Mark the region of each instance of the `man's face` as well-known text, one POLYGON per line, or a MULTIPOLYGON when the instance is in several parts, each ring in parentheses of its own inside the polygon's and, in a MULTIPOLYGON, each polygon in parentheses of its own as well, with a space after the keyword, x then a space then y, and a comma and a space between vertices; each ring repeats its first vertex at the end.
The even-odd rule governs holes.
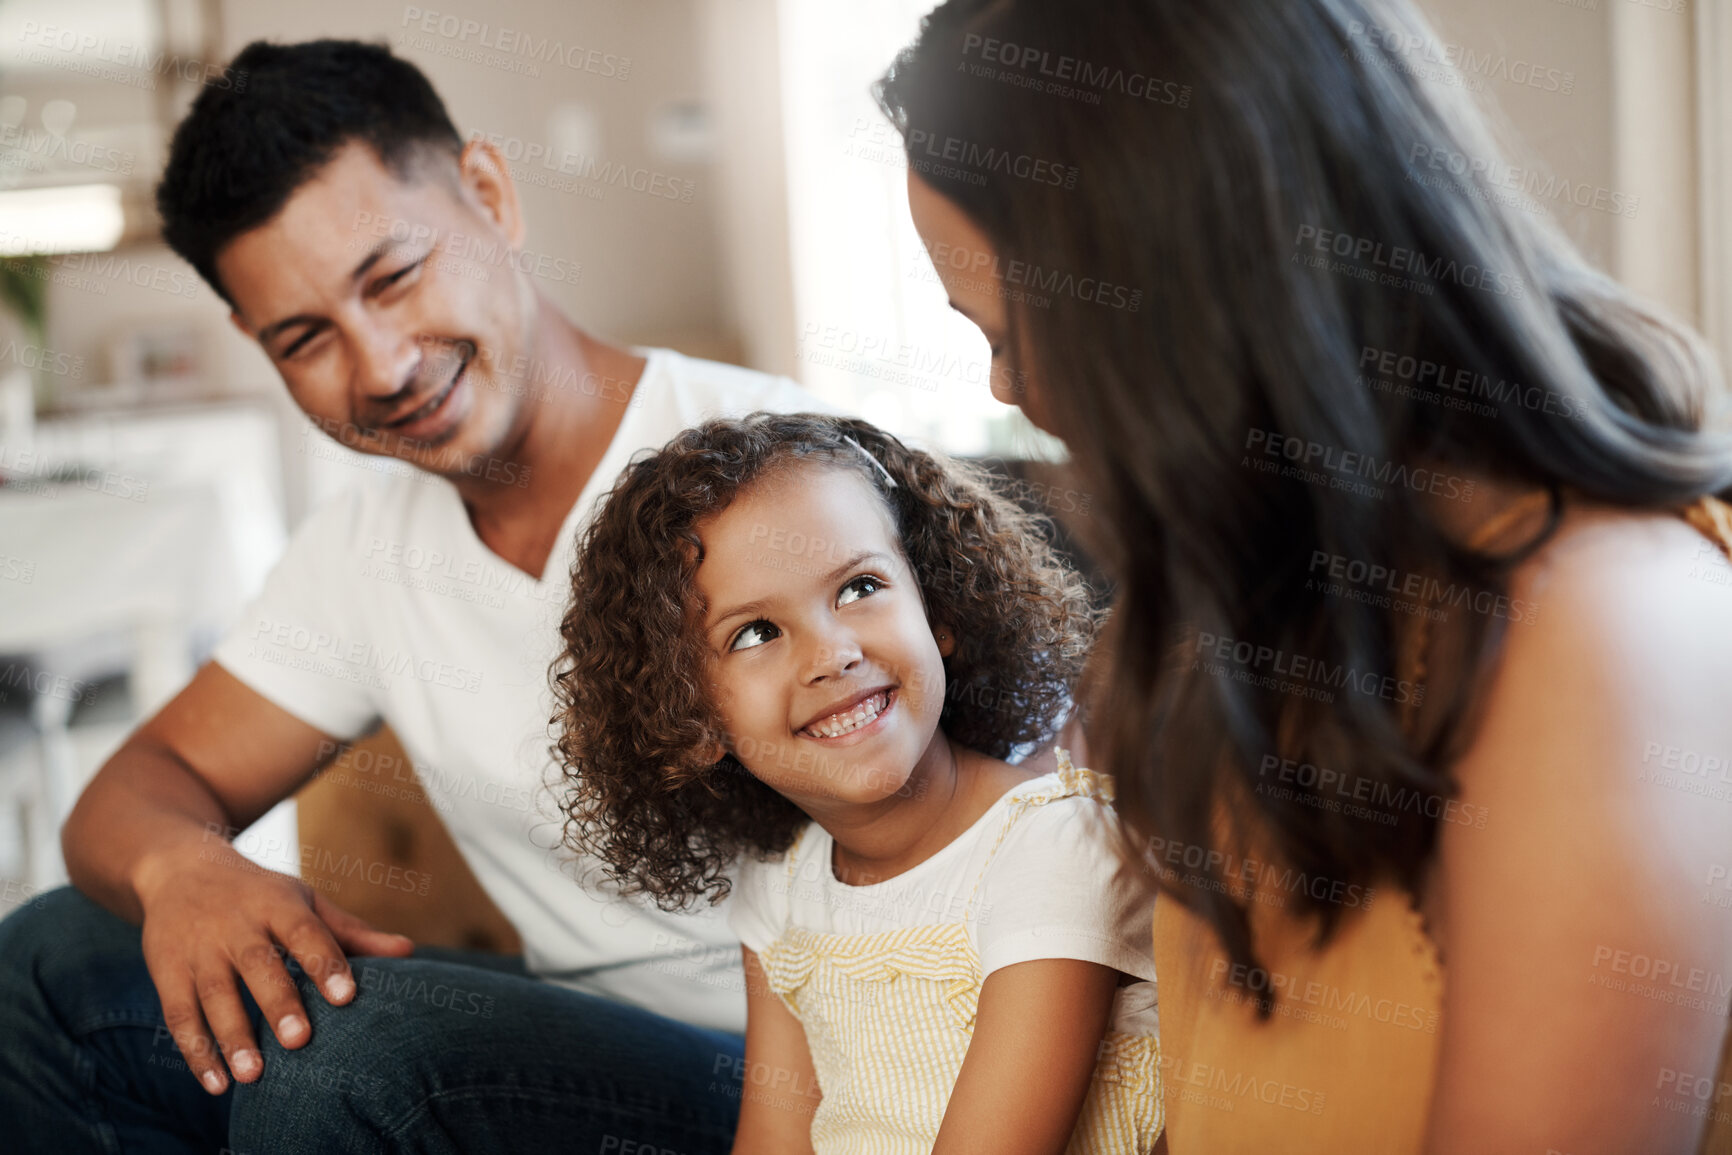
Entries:
POLYGON ((508 453, 520 430, 536 297, 507 262, 479 261, 464 254, 521 245, 523 229, 509 177, 485 144, 470 144, 459 163, 434 153, 423 159, 410 179, 398 179, 366 145, 350 144, 294 193, 272 220, 235 238, 216 256, 218 274, 233 299, 235 324, 257 339, 276 365, 295 401, 321 429, 362 452, 397 457, 436 473, 476 475, 479 459, 508 453))

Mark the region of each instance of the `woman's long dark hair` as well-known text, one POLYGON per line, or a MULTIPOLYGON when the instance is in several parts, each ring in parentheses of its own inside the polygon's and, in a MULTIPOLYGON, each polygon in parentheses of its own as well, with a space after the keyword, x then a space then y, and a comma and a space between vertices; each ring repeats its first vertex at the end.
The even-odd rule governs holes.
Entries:
MULTIPOLYGON (((1256 839, 1302 878, 1417 888, 1440 829, 1438 807, 1389 800, 1451 798, 1450 765, 1471 729, 1473 700, 1510 615, 1458 608, 1430 614, 1430 675, 1404 678, 1417 607, 1330 578, 1331 566, 1419 576, 1428 592, 1505 591, 1512 566, 1556 529, 1562 492, 1630 508, 1672 508, 1732 488, 1732 443, 1705 428, 1720 380, 1701 344, 1591 268, 1538 216, 1500 202, 1498 150, 1468 98, 1449 83, 1442 45, 1405 0, 951 0, 937 9, 879 86, 880 102, 906 138, 911 166, 989 235, 1013 298, 1009 344, 1096 503, 1097 547, 1120 590, 1088 719, 1096 763, 1116 775, 1121 809, 1166 892, 1210 920, 1236 960, 1254 961, 1243 872, 1215 851, 1256 839), (1468 484, 1468 474, 1553 493, 1550 525, 1515 555, 1489 556, 1444 535, 1429 503, 1468 484), (1282 761, 1321 768, 1386 805, 1378 822, 1333 809, 1317 771, 1266 790, 1282 761), (1074 182, 1042 183, 1017 156, 1073 165, 1074 182), (934 141, 957 163, 932 165, 934 141), (1419 723, 1405 716, 1423 694, 1419 723)), ((1338 887, 1292 888, 1286 909, 1316 920, 1326 942, 1347 906, 1338 887)))

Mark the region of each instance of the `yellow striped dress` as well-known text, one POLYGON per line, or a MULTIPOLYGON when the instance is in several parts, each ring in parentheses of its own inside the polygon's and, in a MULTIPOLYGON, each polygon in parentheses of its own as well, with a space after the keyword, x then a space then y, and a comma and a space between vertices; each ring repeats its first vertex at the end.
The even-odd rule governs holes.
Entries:
POLYGON ((1142 980, 1120 988, 1091 1087, 1067 1152, 1136 1155, 1152 1150, 1163 1124, 1152 961, 1145 945, 1119 939, 1147 931, 1130 920, 1149 903, 1132 894, 1102 907, 1098 894, 1123 883, 1114 878, 1113 846, 1074 848, 1111 835, 1110 781, 1071 764, 1061 751, 1058 772, 1023 783, 1005 795, 965 835, 907 875, 934 868, 900 892, 912 924, 870 933, 830 933, 823 926, 874 921, 836 906, 886 886, 848 887, 833 878, 829 836, 813 824, 784 858, 742 873, 736 931, 758 953, 771 986, 803 1024, 822 1095, 811 1130, 816 1155, 929 1155, 972 1038, 979 996, 987 971, 977 942, 983 925, 1022 945, 1005 958, 1080 957, 1115 966, 1142 980), (803 904, 785 901, 800 891, 797 865, 818 863, 833 899, 813 891, 803 904), (1005 900, 1024 896, 1039 911, 1071 911, 1071 925, 1016 925, 1023 904, 1005 900), (776 869, 782 885, 765 887, 776 869), (835 917, 811 917, 814 909, 830 911, 835 917), (1102 923, 1102 909, 1118 912, 1102 923))

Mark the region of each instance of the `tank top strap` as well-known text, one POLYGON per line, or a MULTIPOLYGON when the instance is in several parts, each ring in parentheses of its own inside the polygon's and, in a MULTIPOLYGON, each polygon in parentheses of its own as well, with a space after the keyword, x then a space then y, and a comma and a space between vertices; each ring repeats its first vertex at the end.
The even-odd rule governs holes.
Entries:
POLYGON ((818 823, 810 821, 797 833, 793 842, 785 853, 786 873, 790 894, 797 871, 798 854, 806 839, 818 823))
POLYGON ((1057 781, 1053 786, 1011 799, 1003 822, 976 875, 963 909, 971 909, 981 883, 1011 830, 1028 814, 1041 805, 1068 797, 1088 797, 1108 805, 1114 801, 1113 784, 1110 778, 1089 769, 1076 767, 1064 747, 1055 747, 1057 781))
POLYGON ((1682 510, 1682 515, 1689 524, 1718 545, 1732 561, 1732 505, 1712 495, 1705 495, 1682 510))

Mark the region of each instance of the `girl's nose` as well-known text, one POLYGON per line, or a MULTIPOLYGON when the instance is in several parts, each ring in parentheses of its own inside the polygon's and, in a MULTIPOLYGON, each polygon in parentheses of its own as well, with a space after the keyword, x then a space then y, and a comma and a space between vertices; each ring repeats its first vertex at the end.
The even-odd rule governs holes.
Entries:
POLYGON ((834 631, 814 641, 807 657, 804 679, 810 684, 848 673, 863 661, 863 655, 852 635, 842 631, 834 631))

